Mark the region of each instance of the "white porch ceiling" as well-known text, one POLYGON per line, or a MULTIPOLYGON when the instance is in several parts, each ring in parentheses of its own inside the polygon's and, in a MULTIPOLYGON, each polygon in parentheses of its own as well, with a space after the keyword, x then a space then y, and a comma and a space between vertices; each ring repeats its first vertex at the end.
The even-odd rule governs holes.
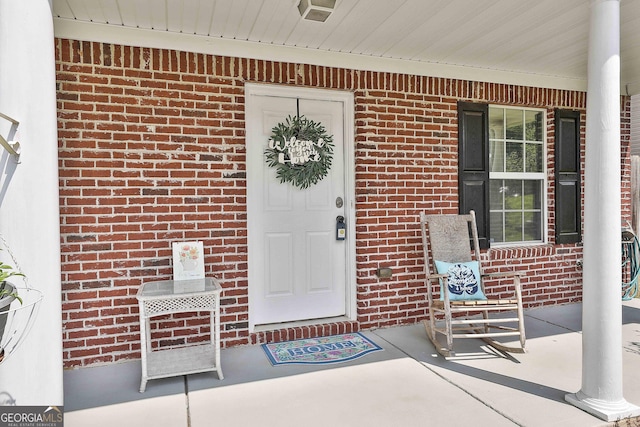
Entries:
MULTIPOLYGON (((505 76, 516 75, 523 84, 528 80, 551 87, 586 88, 590 2, 586 0, 338 0, 333 14, 323 23, 302 20, 297 8, 298 0, 52 0, 56 36, 74 36, 83 40, 106 41, 118 34, 132 44, 149 45, 151 39, 183 36, 186 45, 194 46, 195 39, 209 51, 228 51, 235 43, 238 56, 256 56, 253 51, 281 60, 283 51, 289 58, 298 56, 301 62, 331 63, 366 68, 385 67, 413 72, 456 77, 463 75, 480 80, 514 82, 505 76)), ((640 93, 640 0, 621 0, 621 80, 623 93, 640 93)))

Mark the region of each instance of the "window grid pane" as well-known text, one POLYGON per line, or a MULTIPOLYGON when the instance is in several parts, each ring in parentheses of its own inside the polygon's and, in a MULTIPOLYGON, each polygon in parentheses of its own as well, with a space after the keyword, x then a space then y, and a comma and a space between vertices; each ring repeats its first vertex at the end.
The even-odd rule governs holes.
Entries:
POLYGON ((508 211, 512 211, 516 210, 518 211, 522 210, 523 201, 523 181, 519 180, 504 180, 503 182, 505 195, 504 197, 505 201, 504 206, 504 210, 508 211))
POLYGON ((516 242, 523 241, 522 212, 505 212, 505 242, 516 242))
POLYGON ((523 216, 524 220, 523 228, 525 241, 537 240, 541 240, 542 237, 540 233, 541 227, 541 212, 524 212, 523 216))
POLYGON ((490 211, 500 211, 504 210, 504 184, 502 180, 490 180, 490 211))
POLYGON ((491 238, 492 242, 500 243, 504 241, 504 214, 501 212, 494 212, 492 211, 490 215, 491 238))
POLYGON ((543 168, 542 158, 543 148, 542 144, 536 143, 526 143, 525 147, 525 163, 526 167, 525 172, 542 172, 543 168))
POLYGON ((526 141, 533 141, 542 142, 542 112, 529 110, 525 112, 525 137, 526 141))
POLYGON ((524 115, 522 110, 512 109, 507 109, 505 114, 506 118, 506 139, 517 140, 522 141, 524 138, 524 128, 523 117, 524 115))
POLYGON ((490 141, 490 154, 489 152, 490 170, 492 172, 504 172, 504 155, 505 145, 503 141, 490 141))
POLYGON ((541 192, 542 190, 541 185, 541 181, 532 181, 524 180, 523 199, 523 203, 524 201, 523 209, 528 210, 536 210, 540 211, 542 207, 541 192))
POLYGON ((490 133, 489 138, 492 139, 498 139, 502 140, 505 139, 504 128, 505 128, 504 121, 504 108, 490 108, 489 119, 489 129, 490 133))
POLYGON ((512 142, 508 141, 506 144, 506 172, 524 172, 523 165, 523 144, 518 142, 512 142))

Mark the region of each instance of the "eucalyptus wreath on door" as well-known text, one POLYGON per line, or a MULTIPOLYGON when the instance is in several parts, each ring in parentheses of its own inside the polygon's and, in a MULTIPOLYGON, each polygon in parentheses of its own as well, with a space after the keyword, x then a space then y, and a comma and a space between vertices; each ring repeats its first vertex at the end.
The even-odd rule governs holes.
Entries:
POLYGON ((297 115, 287 117, 285 121, 277 124, 272 130, 272 134, 265 152, 267 165, 276 169, 276 176, 282 184, 287 182, 301 189, 305 189, 317 183, 328 175, 332 163, 333 151, 333 136, 327 134, 326 129, 322 124, 309 119, 304 116, 297 115))

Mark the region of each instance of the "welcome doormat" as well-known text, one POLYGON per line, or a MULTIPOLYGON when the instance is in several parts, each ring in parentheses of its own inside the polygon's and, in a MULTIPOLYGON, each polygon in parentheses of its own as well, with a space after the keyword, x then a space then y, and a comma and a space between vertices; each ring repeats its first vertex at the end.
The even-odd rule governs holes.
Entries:
POLYGON ((272 365, 293 364, 323 364, 343 362, 361 357, 371 352, 382 350, 383 349, 360 333, 345 334, 329 336, 267 344, 261 345, 272 365))

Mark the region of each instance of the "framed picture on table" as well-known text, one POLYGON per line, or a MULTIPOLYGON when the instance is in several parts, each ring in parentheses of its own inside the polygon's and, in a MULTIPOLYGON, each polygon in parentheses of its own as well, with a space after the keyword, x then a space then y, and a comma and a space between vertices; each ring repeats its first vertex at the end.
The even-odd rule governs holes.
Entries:
POLYGON ((173 260, 173 280, 179 283, 175 286, 180 286, 187 290, 193 290, 204 289, 205 277, 203 243, 203 241, 187 241, 185 242, 176 242, 172 243, 173 260))

